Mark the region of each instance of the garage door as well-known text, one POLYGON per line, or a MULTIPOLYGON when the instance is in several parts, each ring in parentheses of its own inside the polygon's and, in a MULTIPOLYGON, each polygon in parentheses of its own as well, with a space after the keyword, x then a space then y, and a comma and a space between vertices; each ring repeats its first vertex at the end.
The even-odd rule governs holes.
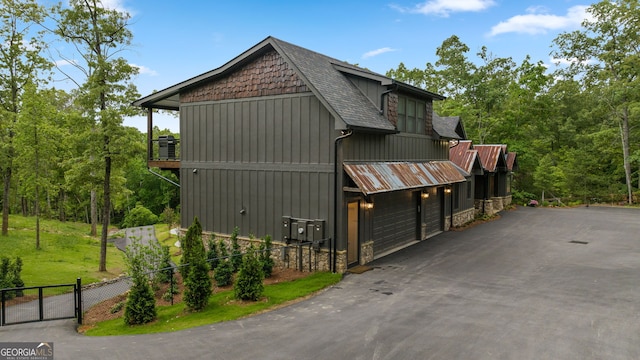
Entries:
POLYGON ((415 192, 401 191, 403 192, 394 192, 376 195, 374 199, 375 204, 373 222, 374 256, 376 256, 417 240, 418 218, 417 210, 419 193, 415 192))
POLYGON ((428 188, 429 197, 424 201, 423 222, 426 227, 423 235, 425 238, 436 234, 442 231, 443 227, 442 204, 442 195, 438 188, 428 188))

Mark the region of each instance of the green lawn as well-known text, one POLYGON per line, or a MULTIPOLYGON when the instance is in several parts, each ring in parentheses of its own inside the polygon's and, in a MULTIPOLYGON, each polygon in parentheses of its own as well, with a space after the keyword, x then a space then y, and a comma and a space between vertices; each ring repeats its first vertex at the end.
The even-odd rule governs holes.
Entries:
POLYGON ((183 303, 170 306, 158 307, 158 319, 149 324, 136 326, 127 326, 122 318, 105 321, 86 331, 85 335, 100 336, 142 334, 176 331, 209 324, 237 319, 261 312, 287 302, 305 297, 340 281, 342 276, 338 274, 325 272, 319 272, 297 280, 265 286, 263 300, 252 302, 241 302, 234 300, 233 290, 226 291, 214 294, 209 300, 208 306, 201 312, 188 312, 183 303))
POLYGON ((13 260, 17 255, 23 259, 23 267, 21 276, 26 286, 32 286, 67 283, 75 283, 78 277, 82 278, 82 283, 86 284, 112 278, 121 274, 125 268, 122 255, 112 244, 108 244, 107 259, 107 272, 99 272, 100 241, 99 237, 90 237, 90 225, 81 223, 55 221, 40 219, 40 250, 36 249, 35 217, 25 217, 18 215, 9 215, 9 236, 0 236, 0 257, 9 257, 13 260))

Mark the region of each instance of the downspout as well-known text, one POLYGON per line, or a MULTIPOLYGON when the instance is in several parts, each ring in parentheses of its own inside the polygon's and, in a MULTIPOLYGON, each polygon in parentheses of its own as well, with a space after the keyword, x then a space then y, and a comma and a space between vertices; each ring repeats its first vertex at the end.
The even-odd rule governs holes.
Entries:
POLYGON ((381 93, 380 98, 380 106, 379 113, 382 115, 384 112, 384 96, 394 91, 397 87, 397 84, 394 88, 387 90, 381 93))
POLYGON ((353 131, 350 129, 342 130, 342 135, 337 137, 334 141, 334 198, 333 221, 333 235, 331 241, 329 252, 330 268, 331 272, 335 273, 337 264, 337 255, 336 257, 337 247, 336 240, 338 228, 337 224, 338 216, 337 214, 339 198, 338 185, 338 154, 339 144, 341 140, 346 138, 352 135, 353 131))

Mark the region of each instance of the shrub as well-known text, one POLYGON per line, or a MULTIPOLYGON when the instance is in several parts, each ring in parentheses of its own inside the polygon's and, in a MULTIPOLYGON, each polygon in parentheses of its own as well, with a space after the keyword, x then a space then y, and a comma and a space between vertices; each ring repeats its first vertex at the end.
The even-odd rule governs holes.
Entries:
POLYGON ((160 221, 169 225, 170 229, 175 224, 179 224, 179 213, 177 213, 173 208, 166 206, 159 218, 160 221))
POLYGON ((155 307, 155 300, 149 277, 149 271, 156 262, 157 258, 152 257, 153 253, 150 248, 143 245, 137 239, 133 239, 133 243, 125 248, 125 263, 127 266, 128 272, 134 281, 126 301, 125 309, 124 320, 127 325, 133 325, 144 324, 153 321, 157 315, 157 311, 155 307))
POLYGON ((120 227, 126 228, 143 226, 156 224, 158 221, 158 216, 152 213, 150 210, 139 204, 135 208, 130 211, 125 217, 120 227))
POLYGON ((159 269, 156 276, 157 278, 157 282, 162 283, 168 283, 172 281, 173 274, 173 265, 171 261, 170 250, 169 246, 166 245, 161 247, 161 258, 160 262, 159 269))
POLYGON ((204 253, 204 247, 202 241, 202 227, 197 217, 195 217, 190 227, 189 227, 181 244, 182 252, 180 273, 185 280, 188 274, 188 267, 193 260, 192 258, 194 253, 199 252, 204 253))
POLYGON ((237 299, 255 301, 261 298, 264 288, 263 284, 264 276, 261 263, 256 255, 255 248, 251 245, 248 252, 244 255, 242 264, 239 270, 234 288, 234 294, 237 299))
POLYGON ((233 266, 230 261, 228 257, 228 252, 226 246, 222 240, 220 240, 219 245, 220 259, 218 264, 215 270, 214 277, 218 286, 225 286, 230 284, 232 279, 233 271, 233 266))
POLYGON ((208 274, 209 268, 205 258, 205 254, 202 252, 199 254, 195 254, 189 267, 188 275, 185 281, 185 290, 183 299, 188 308, 193 311, 198 311, 204 309, 208 303, 209 298, 212 293, 212 281, 208 274))
POLYGON ((242 258, 243 257, 240 246, 237 239, 239 231, 239 227, 235 227, 231 235, 231 244, 232 248, 231 253, 231 261, 233 272, 237 272, 241 266, 243 261, 242 258))
MULTIPOLYGON (((22 262, 21 257, 16 257, 13 262, 7 257, 2 257, 0 260, 0 289, 19 287, 24 287, 24 283, 21 278, 22 262)), ((5 292, 5 299, 12 299, 17 296, 18 297, 24 296, 21 290, 14 291, 5 292)))
POLYGON ((126 302, 124 316, 124 320, 127 325, 135 325, 144 324, 152 321, 156 318, 157 314, 155 306, 155 301, 154 294, 146 276, 140 276, 142 277, 135 278, 126 302))
POLYGON ((218 247, 214 239, 210 238, 208 241, 208 245, 207 260, 209 264, 211 270, 216 270, 214 269, 218 266, 219 260, 220 255, 219 254, 218 247))
POLYGON ((271 277, 274 265, 274 261, 271 257, 271 250, 272 244, 270 235, 266 235, 263 242, 260 245, 260 251, 259 260, 262 266, 263 273, 265 278, 271 277))

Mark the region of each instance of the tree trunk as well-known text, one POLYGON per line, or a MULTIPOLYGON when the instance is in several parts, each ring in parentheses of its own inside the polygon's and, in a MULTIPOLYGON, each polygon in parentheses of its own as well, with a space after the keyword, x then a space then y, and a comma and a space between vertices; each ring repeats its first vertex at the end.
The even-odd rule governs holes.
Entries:
POLYGON ((621 124, 621 132, 623 152, 623 161, 625 173, 626 184, 627 186, 628 204, 633 204, 632 180, 631 173, 630 149, 629 142, 629 111, 626 105, 623 109, 623 112, 621 124))
POLYGON ((97 210, 97 197, 95 189, 92 189, 90 193, 90 212, 91 232, 91 236, 96 236, 97 234, 97 221, 98 223, 97 217, 98 219, 97 210))
MULTIPOLYGON (((106 267, 106 260, 107 242, 108 230, 110 219, 110 183, 111 163, 111 159, 110 155, 105 155, 105 167, 104 190, 104 197, 102 226, 101 237, 101 243, 100 262, 99 271, 103 272, 107 270, 106 267)), ((105 143, 108 143, 108 139, 105 139, 105 143)))
POLYGON ((4 184, 3 189, 3 195, 2 218, 2 235, 7 237, 8 233, 9 211, 10 213, 9 204, 9 200, 11 177, 11 168, 10 166, 5 169, 3 180, 4 184))

